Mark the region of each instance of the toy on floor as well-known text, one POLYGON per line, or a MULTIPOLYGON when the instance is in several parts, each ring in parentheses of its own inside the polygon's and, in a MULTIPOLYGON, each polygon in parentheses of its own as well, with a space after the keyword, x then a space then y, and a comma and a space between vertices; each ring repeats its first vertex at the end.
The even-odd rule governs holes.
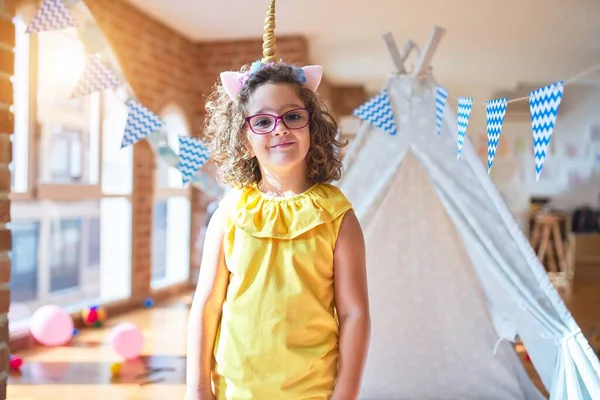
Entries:
POLYGON ((95 306, 84 309, 81 313, 81 317, 83 322, 86 326, 100 327, 107 317, 105 311, 102 307, 98 306, 95 306))
POLYGON ((113 363, 112 365, 111 363, 110 369, 111 375, 114 377, 119 375, 121 371, 122 366, 121 363, 113 363))
POLYGON ((61 308, 55 305, 46 305, 36 310, 30 318, 30 332, 36 341, 45 346, 60 346, 65 344, 73 337, 74 324, 70 315, 61 308))
POLYGON ((115 352, 126 360, 132 360, 138 358, 143 349, 143 334, 134 324, 126 322, 118 325, 111 331, 109 339, 115 352))
POLYGON ((21 365, 22 367, 23 362, 22 358, 20 356, 12 355, 11 353, 9 360, 9 366, 11 370, 16 371, 20 371, 21 365))

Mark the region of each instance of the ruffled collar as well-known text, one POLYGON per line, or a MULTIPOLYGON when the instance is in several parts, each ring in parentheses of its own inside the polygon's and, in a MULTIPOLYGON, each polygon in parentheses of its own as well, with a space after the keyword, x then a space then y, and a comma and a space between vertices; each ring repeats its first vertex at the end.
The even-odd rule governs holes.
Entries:
POLYGON ((303 193, 290 197, 274 197, 261 192, 254 184, 242 189, 233 189, 226 195, 221 204, 229 219, 238 227, 253 236, 263 238, 292 239, 322 224, 331 222, 348 210, 352 208, 351 204, 339 188, 329 184, 316 184, 303 193))

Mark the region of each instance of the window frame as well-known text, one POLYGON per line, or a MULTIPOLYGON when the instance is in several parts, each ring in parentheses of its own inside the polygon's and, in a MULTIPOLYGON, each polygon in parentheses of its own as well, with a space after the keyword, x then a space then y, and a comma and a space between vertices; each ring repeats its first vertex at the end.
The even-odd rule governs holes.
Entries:
MULTIPOLYGON (((153 196, 153 210, 158 202, 166 202, 168 211, 168 200, 174 198, 185 198, 189 203, 191 212, 192 202, 192 195, 193 191, 191 185, 179 188, 163 187, 159 186, 160 173, 165 169, 172 168, 156 156, 156 162, 157 166, 154 173, 155 190, 153 196)), ((166 103, 162 108, 159 114, 161 118, 168 114, 174 114, 180 117, 185 129, 184 129, 186 136, 192 133, 189 120, 183 108, 179 106, 176 102, 171 101, 166 103)), ((188 271, 187 278, 181 281, 177 280, 169 279, 169 275, 168 264, 166 267, 166 277, 161 279, 154 279, 151 272, 154 270, 153 259, 151 258, 150 272, 151 278, 150 284, 153 290, 158 290, 190 280, 190 275, 188 271)), ((187 263, 186 267, 189 272, 192 260, 192 253, 191 244, 189 244, 190 250, 187 259, 187 263)), ((192 220, 190 212, 189 221, 189 230, 190 242, 192 235, 192 220)), ((169 144, 169 134, 166 127, 164 129, 165 139, 169 144)))

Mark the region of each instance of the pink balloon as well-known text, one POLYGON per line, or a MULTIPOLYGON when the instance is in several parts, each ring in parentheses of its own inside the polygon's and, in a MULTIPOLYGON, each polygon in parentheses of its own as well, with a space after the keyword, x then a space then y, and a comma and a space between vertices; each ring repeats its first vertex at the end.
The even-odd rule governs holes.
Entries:
POLYGON ((110 341, 115 352, 126 360, 136 359, 141 354, 143 347, 143 336, 141 331, 132 323, 122 323, 114 327, 110 335, 110 341))
POLYGON ((70 315, 61 308, 55 305, 46 305, 36 310, 30 320, 30 333, 40 344, 47 346, 60 346, 66 344, 72 337, 74 328, 74 324, 70 315))

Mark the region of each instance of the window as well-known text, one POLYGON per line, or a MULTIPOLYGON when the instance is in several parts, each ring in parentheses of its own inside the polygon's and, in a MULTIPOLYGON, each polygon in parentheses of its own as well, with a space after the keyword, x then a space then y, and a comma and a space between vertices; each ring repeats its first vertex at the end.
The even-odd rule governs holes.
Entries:
POLYGON ((73 312, 85 306, 129 297, 131 286, 131 196, 133 168, 133 151, 131 147, 120 150, 120 143, 126 122, 127 108, 115 92, 107 91, 71 100, 70 95, 84 69, 86 54, 74 28, 31 35, 25 35, 26 24, 18 17, 14 20, 16 33, 14 92, 15 132, 13 139, 11 227, 13 240, 10 320, 11 333, 27 328, 28 318, 40 306, 52 303, 73 312))
MULTIPOLYGON (((189 188, 183 188, 181 175, 178 170, 166 164, 163 160, 159 159, 157 163, 156 182, 156 194, 154 202, 154 208, 152 240, 152 288, 158 288, 175 283, 186 281, 189 277, 190 255, 190 228, 191 220, 190 199, 191 193, 189 188)), ((190 130, 184 114, 177 106, 169 105, 160 113, 166 125, 164 139, 178 154, 179 150, 178 135, 189 135, 190 130)))
POLYGON ((39 245, 40 225, 39 221, 28 221, 24 218, 21 222, 12 225, 12 244, 13 248, 11 262, 11 280, 10 284, 12 301, 21 303, 36 300, 38 295, 38 270, 37 266, 39 261, 38 254, 39 245))

